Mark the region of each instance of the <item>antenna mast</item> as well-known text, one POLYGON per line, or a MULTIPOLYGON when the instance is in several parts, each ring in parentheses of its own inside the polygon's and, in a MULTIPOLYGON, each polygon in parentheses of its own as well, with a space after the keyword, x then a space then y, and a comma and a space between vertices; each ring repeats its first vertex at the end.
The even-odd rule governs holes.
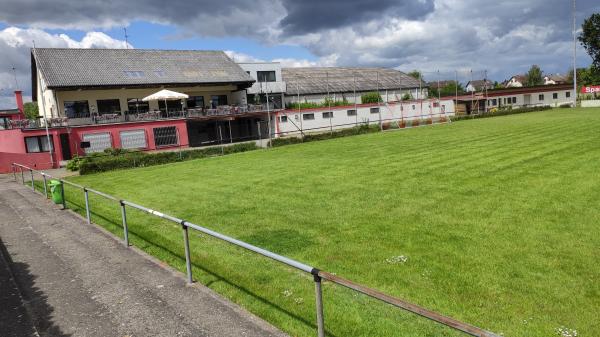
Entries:
POLYGON ((125 44, 125 49, 128 49, 129 45, 128 41, 128 37, 126 27, 123 28, 124 32, 125 44))

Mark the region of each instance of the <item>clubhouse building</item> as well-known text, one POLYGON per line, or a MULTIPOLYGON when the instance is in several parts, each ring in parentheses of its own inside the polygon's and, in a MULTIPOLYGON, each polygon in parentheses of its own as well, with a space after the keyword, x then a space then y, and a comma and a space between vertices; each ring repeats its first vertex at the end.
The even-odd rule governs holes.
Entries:
MULTIPOLYGON (((0 112, 0 172, 8 172, 13 161, 41 169, 61 167, 75 155, 82 156, 112 148, 151 151, 215 145, 347 128, 363 124, 384 124, 404 120, 442 118, 461 112, 470 113, 481 109, 481 105, 520 104, 521 99, 506 101, 504 97, 516 97, 507 91, 483 98, 479 95, 427 99, 427 85, 397 70, 381 68, 282 68, 279 63, 236 63, 221 51, 171 50, 35 48, 31 50, 32 100, 38 104, 39 116, 33 120, 25 119, 20 91, 15 92, 18 109, 0 112), (383 101, 377 103, 363 103, 361 95, 377 91, 383 101)), ((559 99, 540 102, 544 104, 557 104, 570 96, 562 86, 558 92, 559 99)), ((527 92, 522 100, 525 106, 528 99, 540 98, 536 92, 527 92)), ((544 95, 556 96, 552 86, 544 86, 544 95)))

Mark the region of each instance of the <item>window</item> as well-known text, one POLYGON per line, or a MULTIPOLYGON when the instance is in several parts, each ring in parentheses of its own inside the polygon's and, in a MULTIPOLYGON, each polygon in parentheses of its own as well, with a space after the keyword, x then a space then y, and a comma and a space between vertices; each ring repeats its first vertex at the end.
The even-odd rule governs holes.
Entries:
POLYGON ((129 113, 145 113, 149 111, 149 102, 142 101, 141 99, 134 98, 130 98, 127 100, 128 104, 128 109, 129 113))
POLYGON ((147 144, 145 132, 143 129, 139 129, 135 130, 120 131, 121 148, 126 149, 135 149, 146 148, 147 144))
POLYGON ((437 102, 434 102, 433 105, 433 107, 438 107, 441 105, 437 102))
POLYGON ((91 133, 83 135, 83 141, 90 142, 90 147, 85 149, 85 154, 90 153, 101 152, 108 148, 111 148, 112 146, 111 136, 109 132, 104 132, 102 133, 91 133))
POLYGON ((9 128, 9 120, 11 120, 7 117, 0 117, 0 130, 4 130, 9 128))
POLYGON ((215 95, 211 96, 211 104, 212 108, 216 108, 218 106, 227 105, 227 95, 215 95))
POLYGON ((276 80, 276 75, 275 71, 257 71, 257 78, 258 82, 275 82, 276 80))
POLYGON ((315 118, 313 113, 306 113, 308 114, 303 114, 303 120, 314 120, 315 118))
POLYGON ((124 75, 129 78, 141 78, 145 76, 143 71, 123 71, 124 75))
POLYGON ((493 99, 492 101, 492 105, 495 105, 493 106, 497 105, 497 99, 493 99))
POLYGON ((414 105, 412 105, 412 110, 415 110, 416 108, 416 106, 414 105))
POLYGON ((177 129, 174 125, 169 127, 163 127, 153 128, 155 146, 158 147, 178 145, 177 129))
POLYGON ((162 70, 157 70, 153 72, 155 73, 154 74, 158 77, 163 78, 161 77, 165 77, 165 72, 162 70))
POLYGON ((370 108, 370 113, 372 114, 379 113, 379 108, 375 107, 376 108, 370 108))
POLYGON ((517 97, 513 97, 512 99, 512 103, 515 104, 517 103, 517 97))
POLYGON ((558 99, 558 93, 553 93, 553 99, 558 99))
POLYGON ((121 112, 120 103, 119 99, 106 99, 104 100, 97 100, 97 103, 98 113, 102 115, 103 114, 110 114, 119 113, 121 112))
MULTIPOLYGON (((182 104, 183 104, 181 100, 168 100, 167 103, 167 107, 169 112, 177 111, 181 111, 183 108, 182 104)), ((161 112, 165 112, 165 102, 164 100, 160 100, 158 101, 159 109, 161 112)))
POLYGON ((204 96, 190 96, 187 100, 187 107, 190 108, 203 108, 204 106, 204 96))
POLYGON ((286 123, 288 121, 288 117, 286 116, 280 116, 279 119, 280 123, 286 123))
POLYGON ((570 92, 571 91, 567 91, 565 94, 566 98, 570 98, 571 97, 570 92))
POLYGON ((543 101, 544 99, 544 95, 543 94, 539 94, 538 99, 540 100, 538 101, 543 101))
POLYGON ((43 136, 25 137, 26 150, 28 154, 29 153, 50 152, 52 146, 53 140, 51 135, 50 137, 50 145, 48 142, 48 137, 45 135, 43 136))
POLYGON ((357 111, 353 109, 351 110, 347 110, 347 116, 355 116, 357 115, 357 111))
POLYGON ((65 115, 69 118, 74 118, 89 117, 89 108, 88 101, 64 101, 64 107, 65 115))
POLYGON ((331 111, 329 112, 323 112, 322 114, 322 118, 324 119, 328 119, 333 118, 333 112, 331 111))

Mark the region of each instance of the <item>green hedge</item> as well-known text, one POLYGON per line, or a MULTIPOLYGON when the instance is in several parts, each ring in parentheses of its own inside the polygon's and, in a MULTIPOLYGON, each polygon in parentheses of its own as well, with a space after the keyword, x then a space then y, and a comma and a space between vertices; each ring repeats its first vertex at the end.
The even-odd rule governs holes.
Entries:
POLYGON ((383 101, 380 94, 377 92, 369 92, 362 95, 361 96, 361 101, 363 104, 374 103, 383 102, 383 101))
MULTIPOLYGON (((120 152, 116 154, 111 154, 109 150, 104 153, 91 155, 89 157, 77 158, 79 173, 83 175, 108 171, 165 164, 175 162, 209 157, 256 150, 258 148, 253 141, 248 143, 241 143, 224 147, 214 147, 196 150, 160 152, 156 153, 134 152, 120 152)), ((77 166, 73 164, 72 167, 77 166)))
POLYGON ((273 139, 271 143, 272 147, 276 147, 299 143, 331 139, 343 137, 363 134, 377 132, 380 130, 378 125, 371 125, 363 124, 356 127, 339 130, 331 132, 325 132, 321 133, 309 134, 305 135, 303 139, 297 137, 279 138, 273 139))
POLYGON ((522 108, 512 109, 508 109, 500 110, 493 112, 482 113, 478 114, 466 115, 455 116, 451 117, 451 121, 458 121, 472 119, 493 117, 524 113, 539 111, 543 111, 553 109, 551 106, 544 106, 540 107, 522 108))

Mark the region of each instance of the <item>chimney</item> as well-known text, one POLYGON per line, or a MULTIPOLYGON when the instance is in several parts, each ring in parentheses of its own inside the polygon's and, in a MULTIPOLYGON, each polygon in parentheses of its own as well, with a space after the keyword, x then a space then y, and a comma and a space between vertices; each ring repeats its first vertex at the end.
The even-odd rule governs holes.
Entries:
POLYGON ((22 116, 24 116, 24 109, 22 95, 22 91, 18 90, 17 90, 13 93, 15 93, 15 97, 17 105, 17 107, 22 116))

